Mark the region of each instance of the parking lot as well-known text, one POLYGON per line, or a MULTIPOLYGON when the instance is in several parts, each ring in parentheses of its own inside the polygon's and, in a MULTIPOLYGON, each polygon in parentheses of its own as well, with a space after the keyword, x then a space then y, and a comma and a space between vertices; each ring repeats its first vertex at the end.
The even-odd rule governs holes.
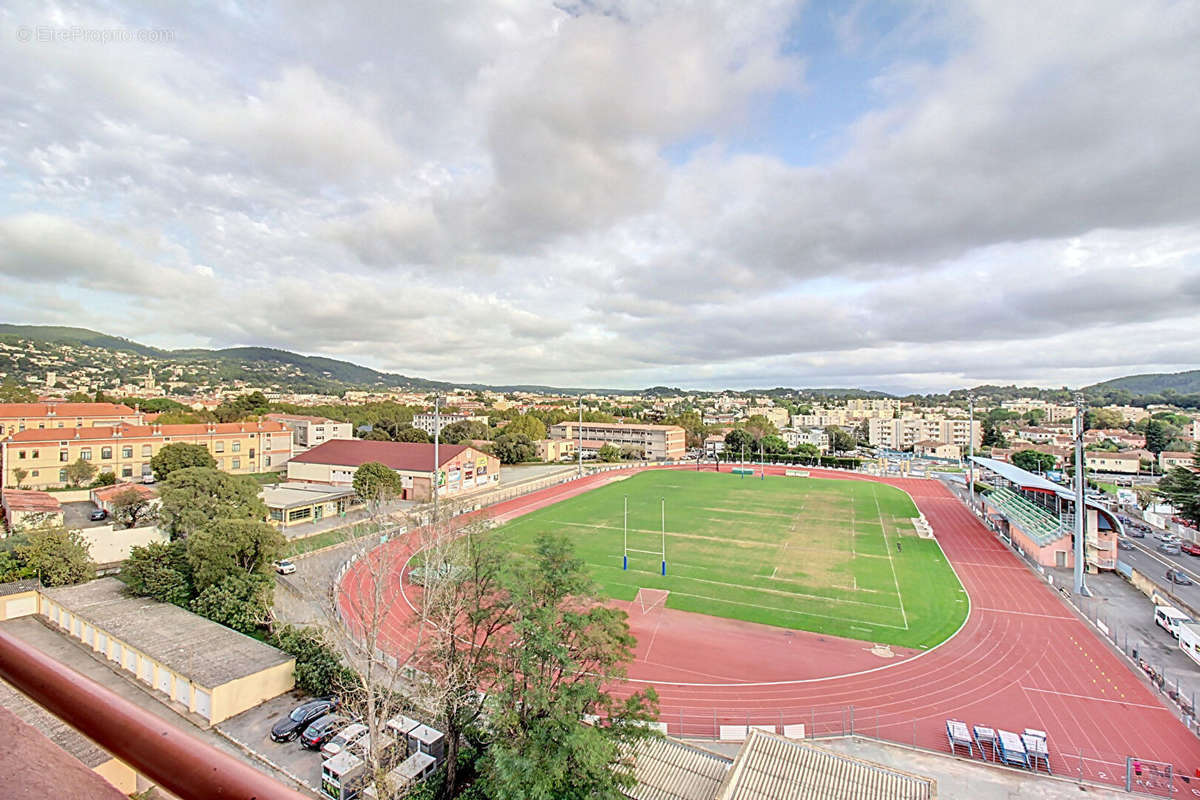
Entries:
POLYGON ((216 726, 219 731, 240 744, 254 751, 278 769, 316 793, 319 789, 322 758, 319 752, 305 749, 296 741, 280 743, 271 740, 270 731, 273 724, 289 713, 308 698, 297 692, 291 692, 268 701, 220 723, 216 726))
POLYGON ((96 505, 89 501, 62 502, 64 517, 64 525, 69 529, 78 529, 112 525, 111 518, 99 521, 93 521, 89 519, 90 514, 98 509, 96 505))

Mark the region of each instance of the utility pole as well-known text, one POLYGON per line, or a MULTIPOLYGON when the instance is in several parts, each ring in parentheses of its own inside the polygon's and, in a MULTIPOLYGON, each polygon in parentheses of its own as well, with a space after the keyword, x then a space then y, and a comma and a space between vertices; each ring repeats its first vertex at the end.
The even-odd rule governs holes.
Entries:
POLYGON ((974 513, 975 509, 974 474, 973 463, 974 451, 974 400, 973 393, 968 393, 969 419, 968 437, 969 445, 968 472, 968 481, 969 485, 968 500, 969 507, 974 513))
POLYGON ((435 393, 434 449, 433 490, 434 512, 434 518, 435 526, 439 521, 439 492, 438 487, 440 476, 440 461, 439 456, 440 434, 440 395, 435 393))
POLYGON ((1085 548, 1084 541, 1086 525, 1086 477, 1084 465, 1084 415, 1085 401, 1080 393, 1076 398, 1076 414, 1074 422, 1075 466, 1075 506, 1074 587, 1075 594, 1086 597, 1091 595, 1085 584, 1084 558, 1085 548))
POLYGON ((583 414, 582 397, 581 393, 578 398, 579 406, 578 450, 577 454, 578 460, 578 477, 583 477, 583 472, 582 457, 583 453, 582 418, 583 414))

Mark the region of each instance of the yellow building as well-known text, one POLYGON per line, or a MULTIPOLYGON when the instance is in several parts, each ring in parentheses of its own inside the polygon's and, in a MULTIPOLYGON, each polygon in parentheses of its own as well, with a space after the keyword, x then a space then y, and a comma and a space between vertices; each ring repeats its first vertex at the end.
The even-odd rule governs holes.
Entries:
POLYGON ((215 724, 294 688, 294 656, 171 604, 128 595, 119 579, 103 578, 79 585, 40 589, 38 611, 53 627, 78 640, 155 691, 165 702, 174 704, 215 724))
POLYGON ((292 434, 281 422, 262 422, 129 425, 82 427, 66 429, 30 429, 15 433, 0 444, 0 456, 3 466, 3 486, 18 485, 16 469, 25 472, 20 485, 31 488, 49 488, 67 486, 67 466, 81 459, 94 465, 102 472, 113 472, 119 480, 137 480, 152 474, 150 460, 165 445, 181 442, 206 446, 221 469, 234 475, 283 470, 292 452, 292 434))
POLYGON ((1092 471, 1128 474, 1137 474, 1140 469, 1140 456, 1136 453, 1128 453, 1104 451, 1085 451, 1084 458, 1085 468, 1092 471))
MULTIPOLYGON (((683 427, 670 425, 633 424, 583 422, 581 438, 614 445, 619 448, 627 447, 640 450, 644 458, 651 460, 680 460, 686 455, 686 435, 683 427)), ((580 437, 580 425, 576 422, 566 421, 549 427, 549 439, 572 439, 577 441, 580 437)))
POLYGON ((569 439, 547 439, 539 440, 534 443, 537 448, 538 458, 543 461, 554 462, 574 457, 576 453, 576 441, 569 439))
POLYGON ((356 498, 353 488, 299 482, 286 482, 265 487, 259 495, 268 509, 268 520, 275 526, 284 529, 344 516, 356 498))
POLYGON ((62 428, 91 427, 99 425, 114 425, 124 423, 140 425, 144 422, 144 416, 138 411, 123 404, 103 403, 73 403, 52 401, 36 403, 0 403, 0 439, 23 431, 62 428))

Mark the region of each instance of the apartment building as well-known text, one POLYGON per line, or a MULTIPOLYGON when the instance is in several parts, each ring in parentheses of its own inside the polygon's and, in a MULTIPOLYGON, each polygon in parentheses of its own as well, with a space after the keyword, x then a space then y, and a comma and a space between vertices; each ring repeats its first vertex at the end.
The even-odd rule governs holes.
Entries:
POLYGON ((553 462, 576 457, 576 441, 571 439, 545 439, 533 442, 537 449, 538 458, 543 461, 553 462))
POLYGON ((28 430, 86 427, 124 423, 143 424, 144 416, 138 411, 123 404, 105 403, 75 403, 51 401, 35 403, 0 403, 0 439, 28 430))
POLYGON ((1159 464, 1159 468, 1164 472, 1179 466, 1191 469, 1195 467, 1195 457, 1192 452, 1184 451, 1161 451, 1158 458, 1159 464))
POLYGON ((789 447, 793 449, 801 444, 813 444, 822 452, 827 452, 829 447, 829 435, 823 428, 813 427, 808 428, 785 429, 780 432, 789 447))
POLYGON ((892 417, 900 407, 900 400, 882 398, 851 398, 846 401, 846 411, 861 418, 884 417, 892 417))
MULTIPOLYGON (((583 422, 582 427, 582 437, 586 440, 595 440, 618 447, 631 447, 641 450, 645 458, 651 460, 676 460, 684 458, 686 453, 686 432, 681 426, 661 425, 583 422)), ((580 435, 580 424, 576 422, 564 422, 549 427, 549 439, 578 439, 580 435)))
POLYGON ((442 413, 438 415, 431 413, 422 413, 414 416, 412 424, 414 428, 424 431, 431 437, 437 432, 449 425, 459 422, 476 421, 487 425, 490 419, 485 415, 476 415, 461 413, 442 413))
POLYGON ((957 445, 930 440, 915 443, 913 450, 914 454, 919 457, 934 458, 950 460, 961 460, 961 448, 957 445))
POLYGON ((869 420, 869 443, 874 446, 900 450, 909 450, 919 442, 930 440, 966 448, 973 442, 977 449, 982 443, 981 423, 977 420, 973 424, 967 419, 948 419, 940 417, 908 418, 899 419, 877 418, 869 420))
POLYGON ((66 429, 34 429, 16 433, 0 444, 4 487, 17 486, 16 469, 24 470, 23 486, 34 489, 60 487, 67 485, 66 466, 80 459, 92 463, 102 472, 113 472, 119 480, 135 480, 152 474, 150 460, 165 445, 182 442, 206 446, 222 470, 236 475, 283 470, 292 454, 292 434, 281 422, 262 422, 128 425, 81 427, 66 429))
POLYGON ((266 415, 267 420, 281 423, 291 431, 294 445, 298 451, 317 446, 328 440, 341 439, 353 439, 353 425, 348 422, 342 422, 320 417, 276 413, 266 415))
POLYGON ((1045 421, 1052 422, 1058 422, 1070 420, 1074 418, 1076 411, 1074 405, 1060 405, 1041 400, 1024 398, 1016 401, 1005 401, 1000 404, 1003 409, 1020 414, 1025 414, 1034 410, 1041 410, 1045 415, 1045 421))
POLYGON ((790 417, 788 409, 776 406, 762 408, 757 408, 752 411, 752 414, 761 414, 779 428, 784 428, 789 426, 790 422, 790 417))

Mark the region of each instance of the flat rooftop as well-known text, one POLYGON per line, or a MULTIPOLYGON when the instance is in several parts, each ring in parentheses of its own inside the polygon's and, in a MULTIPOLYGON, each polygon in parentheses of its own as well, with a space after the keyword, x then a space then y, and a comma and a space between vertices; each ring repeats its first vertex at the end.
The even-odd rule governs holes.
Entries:
POLYGON ((356 494, 352 488, 300 482, 286 482, 278 484, 265 486, 260 494, 267 507, 285 509, 350 497, 356 494))
POLYGON ((123 583, 114 578, 102 578, 79 585, 44 589, 43 594, 71 612, 203 687, 210 689, 292 660, 291 656, 282 651, 174 605, 127 594, 123 583))

